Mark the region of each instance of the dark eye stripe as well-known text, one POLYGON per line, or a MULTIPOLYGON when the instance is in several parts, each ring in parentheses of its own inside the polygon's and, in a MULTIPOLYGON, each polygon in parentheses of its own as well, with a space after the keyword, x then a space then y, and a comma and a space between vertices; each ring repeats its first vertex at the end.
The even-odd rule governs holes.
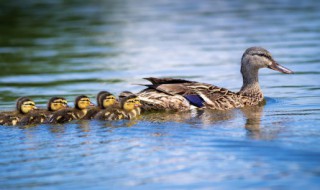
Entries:
POLYGON ((267 58, 267 59, 271 59, 271 57, 269 55, 261 53, 256 53, 251 55, 256 55, 267 58))
POLYGON ((35 106, 35 104, 29 103, 28 104, 24 104, 24 105, 28 105, 35 106))

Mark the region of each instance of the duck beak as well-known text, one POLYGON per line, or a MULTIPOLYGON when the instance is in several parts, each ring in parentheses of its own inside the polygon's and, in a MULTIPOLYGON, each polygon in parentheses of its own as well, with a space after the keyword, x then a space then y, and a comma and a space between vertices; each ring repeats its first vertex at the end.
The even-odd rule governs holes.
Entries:
POLYGON ((95 106, 91 101, 89 106, 95 106))
POLYGON ((39 108, 35 106, 34 105, 33 110, 38 110, 39 108))
POLYGON ((137 107, 141 107, 143 105, 140 103, 138 103, 133 106, 137 107))
POLYGON ((277 63, 276 61, 272 60, 272 64, 267 67, 273 70, 274 70, 287 74, 293 74, 294 72, 287 68, 286 68, 283 66, 277 63))

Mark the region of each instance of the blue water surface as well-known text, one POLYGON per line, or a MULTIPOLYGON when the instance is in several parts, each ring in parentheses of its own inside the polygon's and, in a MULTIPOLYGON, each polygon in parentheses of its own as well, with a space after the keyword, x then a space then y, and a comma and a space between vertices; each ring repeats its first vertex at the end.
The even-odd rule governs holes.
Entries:
POLYGON ((85 94, 94 100, 97 93, 102 90, 107 90, 117 95, 124 90, 139 92, 143 87, 135 84, 147 83, 141 78, 148 77, 174 77, 209 83, 236 91, 241 87, 240 60, 245 49, 252 46, 261 46, 269 50, 277 62, 293 70, 296 74, 288 75, 265 69, 260 71, 260 84, 266 98, 266 105, 227 111, 200 110, 182 113, 147 113, 137 120, 108 122, 92 121, 77 121, 63 125, 11 126, 0 126, 0 189, 193 189, 319 189, 320 185, 320 29, 320 1, 258 1, 162 0, 154 1, 140 0, 48 1, 3 1, 0 7, 0 110, 14 110, 15 99, 21 96, 31 96, 40 107, 44 107, 51 96, 65 96, 72 106, 76 95, 85 94))

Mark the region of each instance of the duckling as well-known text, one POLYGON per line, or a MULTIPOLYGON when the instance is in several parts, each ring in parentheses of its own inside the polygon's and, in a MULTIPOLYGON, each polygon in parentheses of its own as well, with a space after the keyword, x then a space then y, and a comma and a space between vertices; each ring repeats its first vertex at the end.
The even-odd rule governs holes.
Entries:
POLYGON ((16 111, 10 112, 5 113, 0 116, 0 125, 13 125, 11 126, 17 125, 21 118, 29 114, 32 110, 36 110, 37 108, 34 101, 27 97, 21 97, 17 99, 16 104, 16 111))
POLYGON ((59 110, 64 109, 68 107, 66 98, 61 97, 53 97, 48 101, 47 108, 48 109, 41 109, 32 111, 31 113, 25 116, 20 120, 18 124, 21 125, 27 125, 38 124, 42 123, 47 122, 49 118, 53 115, 53 113, 59 110))
POLYGON ((122 91, 119 95, 119 101, 120 101, 124 98, 131 95, 133 95, 135 94, 129 91, 122 91))
POLYGON ((105 91, 102 91, 98 93, 97 98, 97 106, 92 108, 88 110, 87 114, 81 119, 84 120, 88 120, 93 119, 96 114, 103 109, 105 109, 109 107, 114 106, 117 102, 116 97, 109 92, 105 91))
POLYGON ((84 95, 80 95, 82 96, 78 96, 75 100, 75 107, 73 108, 68 108, 60 110, 55 112, 49 120, 49 123, 53 124, 70 122, 70 121, 78 119, 80 119, 86 115, 88 106, 93 106, 93 105, 88 97, 84 95))
POLYGON ((120 103, 120 107, 116 108, 106 109, 102 110, 98 113, 96 115, 94 118, 94 119, 103 120, 114 120, 127 119, 131 119, 135 118, 140 114, 137 110, 137 108, 141 106, 140 101, 136 95, 129 95, 129 96, 122 98, 120 103))
POLYGON ((216 110, 226 110, 236 108, 241 108, 247 106, 251 106, 258 105, 263 102, 264 98, 263 94, 258 81, 258 71, 262 68, 267 68, 287 74, 292 74, 292 71, 277 63, 266 49, 259 47, 251 47, 245 51, 241 59, 241 72, 243 80, 243 84, 239 92, 233 92, 227 89, 218 87, 214 85, 181 79, 165 78, 158 78, 150 77, 145 79, 151 82, 151 85, 145 85, 149 88, 147 88, 138 93, 138 95, 141 101, 143 110, 161 110, 184 111, 196 108, 204 108, 216 110))
MULTIPOLYGON (((119 96, 119 101, 121 102, 122 99, 131 95, 135 95, 135 94, 129 91, 124 91, 120 93, 119 96)), ((136 108, 135 106, 135 110, 136 110, 138 115, 142 114, 141 113, 141 106, 137 106, 136 108)), ((139 97, 138 99, 137 97, 136 100, 137 104, 141 104, 140 101, 139 97)))

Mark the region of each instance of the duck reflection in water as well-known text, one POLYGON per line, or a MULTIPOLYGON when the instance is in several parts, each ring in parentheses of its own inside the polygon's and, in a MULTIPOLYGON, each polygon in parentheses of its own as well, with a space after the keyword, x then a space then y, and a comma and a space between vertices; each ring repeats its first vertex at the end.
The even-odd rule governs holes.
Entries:
POLYGON ((243 127, 246 131, 244 135, 251 139, 263 139, 268 140, 276 138, 281 131, 281 126, 278 126, 279 122, 272 123, 270 127, 261 125, 261 120, 264 115, 264 111, 265 101, 264 103, 256 106, 252 106, 244 108, 224 111, 208 110, 209 109, 201 110, 193 110, 189 112, 167 113, 169 112, 157 112, 145 114, 143 115, 142 120, 154 122, 174 122, 190 124, 198 128, 208 128, 215 127, 232 128, 236 128, 243 127), (237 120, 243 116, 245 120, 244 124, 241 120, 237 120))

